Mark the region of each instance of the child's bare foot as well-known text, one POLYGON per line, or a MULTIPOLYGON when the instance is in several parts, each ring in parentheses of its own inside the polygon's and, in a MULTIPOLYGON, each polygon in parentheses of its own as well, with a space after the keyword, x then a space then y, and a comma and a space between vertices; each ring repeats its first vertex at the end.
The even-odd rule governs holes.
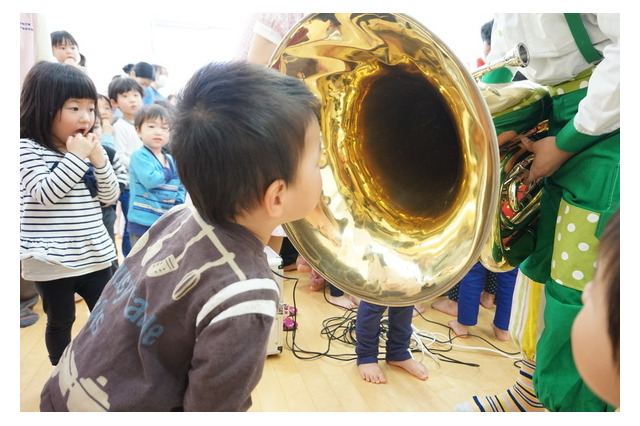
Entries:
POLYGON ((457 317, 458 313, 458 303, 448 298, 443 300, 437 301, 431 304, 432 308, 445 313, 449 314, 449 315, 457 317))
POLYGON ((332 304, 337 305, 345 309, 351 309, 356 307, 357 305, 350 299, 345 295, 341 295, 343 296, 330 296, 329 300, 332 304))
POLYGON ((461 324, 456 320, 450 320, 449 325, 456 335, 463 338, 467 337, 467 328, 466 326, 461 324))
POLYGON ((309 279, 310 285, 310 289, 313 291, 318 291, 323 289, 325 284, 325 280, 317 271, 313 270, 312 269, 309 279))
POLYGON ((310 273, 312 269, 311 268, 310 266, 303 257, 299 255, 296 260, 296 268, 298 272, 303 272, 310 273))
POLYGON ((488 309, 492 309, 495 308, 495 295, 483 291, 480 298, 480 304, 484 307, 488 309))
POLYGON ((358 365, 359 372, 362 379, 371 383, 382 384, 386 383, 386 379, 380 367, 377 363, 366 363, 358 365))
POLYGON ((402 361, 387 361, 388 364, 396 366, 402 368, 414 376, 421 380, 426 380, 429 376, 427 368, 423 365, 417 361, 412 358, 402 361))
POLYGON ((503 330, 499 328, 492 323, 492 325, 496 338, 501 341, 507 341, 511 339, 510 334, 508 330, 503 330))
POLYGON ((423 302, 418 304, 414 305, 413 314, 414 317, 420 315, 426 311, 426 307, 423 302))
POLYGON ((352 295, 350 295, 344 294, 357 306, 359 306, 360 301, 361 300, 356 297, 352 295))

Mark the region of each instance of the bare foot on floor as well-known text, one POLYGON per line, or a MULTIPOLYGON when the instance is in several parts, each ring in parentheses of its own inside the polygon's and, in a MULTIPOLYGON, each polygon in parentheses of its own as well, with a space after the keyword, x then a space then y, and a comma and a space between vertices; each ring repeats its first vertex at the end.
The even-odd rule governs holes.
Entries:
POLYGON ((377 363, 366 363, 358 365, 359 372, 362 379, 371 383, 380 384, 386 383, 386 379, 380 367, 377 363))
POLYGON ((437 301, 431 304, 432 308, 445 313, 449 314, 449 315, 457 317, 458 313, 458 304, 457 302, 447 298, 447 299, 437 301))
POLYGON ((420 315, 426 311, 426 307, 424 303, 421 303, 414 305, 413 314, 414 317, 420 315))
POLYGON ((356 307, 357 305, 350 299, 345 295, 341 295, 343 296, 330 296, 329 300, 332 304, 336 305, 345 309, 351 309, 356 307))
POLYGON ((402 368, 414 376, 421 380, 426 380, 429 376, 427 368, 423 365, 417 361, 412 358, 402 361, 387 361, 388 364, 396 366, 402 368))
POLYGON ((480 298, 480 304, 484 307, 488 309, 492 309, 495 308, 495 295, 483 291, 480 298))
POLYGON ((496 338, 501 341, 507 341, 511 339, 510 334, 508 330, 504 330, 500 329, 497 327, 492 322, 492 325, 496 338))
POLYGON ((317 271, 313 270, 312 269, 309 279, 310 286, 310 290, 314 291, 318 291, 324 289, 325 284, 325 280, 317 271))
POLYGON ((455 334, 460 337, 465 338, 468 332, 466 326, 461 324, 456 320, 450 320, 449 325, 455 334))
POLYGON ((296 267, 298 272, 301 272, 310 273, 312 269, 310 266, 303 257, 299 256, 298 256, 296 260, 296 267))

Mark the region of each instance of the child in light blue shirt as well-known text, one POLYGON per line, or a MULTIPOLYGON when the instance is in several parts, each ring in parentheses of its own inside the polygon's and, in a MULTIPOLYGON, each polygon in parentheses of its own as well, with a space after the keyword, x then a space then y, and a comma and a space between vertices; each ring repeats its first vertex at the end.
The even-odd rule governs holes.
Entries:
POLYGON ((129 166, 130 186, 130 198, 127 229, 129 233, 132 247, 149 228, 161 216, 175 205, 184 204, 186 192, 179 178, 173 158, 163 149, 169 141, 170 134, 169 119, 169 111, 163 106, 156 104, 151 104, 142 108, 136 115, 134 126, 144 146, 133 152, 129 166))

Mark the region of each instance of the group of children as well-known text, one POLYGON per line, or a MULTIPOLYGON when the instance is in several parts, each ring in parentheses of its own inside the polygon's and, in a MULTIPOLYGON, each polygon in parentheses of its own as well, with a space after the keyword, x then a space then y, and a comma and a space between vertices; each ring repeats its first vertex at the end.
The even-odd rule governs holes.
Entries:
MULTIPOLYGON (((123 114, 113 125, 114 150, 128 172, 130 197, 128 228, 134 240, 133 248, 113 275, 112 266, 117 254, 103 221, 101 207, 114 204, 121 196, 117 175, 95 131, 99 96, 91 79, 77 67, 44 61, 30 69, 21 92, 21 253, 23 277, 36 281, 47 317, 46 344, 54 371, 41 394, 41 411, 163 411, 248 410, 252 392, 261 377, 268 340, 277 309, 278 289, 263 250, 277 226, 307 216, 321 196, 319 103, 301 81, 260 65, 240 61, 223 64, 208 64, 196 71, 183 90, 180 103, 173 115, 160 105, 142 106, 143 89, 133 77, 115 78, 109 88, 109 103, 123 114), (71 326, 74 320, 74 292, 83 296, 92 314, 76 338, 71 342, 71 326), (170 137, 173 156, 163 150, 170 137), (192 203, 179 206, 188 192, 192 203), (239 339, 253 342, 250 346, 236 344, 239 339)), ((604 248, 592 287, 584 296, 586 312, 574 323, 576 362, 588 385, 602 397, 619 405, 619 385, 600 390, 606 378, 593 371, 607 361, 607 372, 619 381, 619 277, 619 216, 613 216, 602 238, 604 248), (594 317, 602 320, 596 325, 603 336, 605 357, 588 356, 581 345, 594 317)), ((358 369, 363 379, 375 383, 387 382, 378 363, 379 320, 386 307, 360 301, 357 321, 358 369)), ((428 370, 408 352, 413 306, 389 309, 387 363, 401 367, 420 380, 427 380, 428 370)))
POLYGON ((99 95, 92 80, 78 64, 79 52, 76 40, 64 30, 51 33, 52 53, 57 62, 43 61, 34 65, 25 77, 21 97, 21 140, 20 159, 21 181, 21 277, 34 283, 42 299, 47 321, 45 340, 51 363, 56 365, 64 349, 70 341, 77 297, 83 298, 92 310, 105 285, 118 266, 115 244, 116 203, 131 186, 134 201, 131 205, 134 219, 127 225, 139 237, 165 212, 173 206, 184 202, 185 191, 179 180, 175 164, 171 156, 164 148, 169 141, 170 110, 156 103, 143 108, 141 102, 143 90, 135 78, 119 77, 113 79, 108 96, 99 95), (113 107, 123 111, 123 116, 113 122, 113 107), (125 134, 131 136, 129 145, 123 144, 125 134))

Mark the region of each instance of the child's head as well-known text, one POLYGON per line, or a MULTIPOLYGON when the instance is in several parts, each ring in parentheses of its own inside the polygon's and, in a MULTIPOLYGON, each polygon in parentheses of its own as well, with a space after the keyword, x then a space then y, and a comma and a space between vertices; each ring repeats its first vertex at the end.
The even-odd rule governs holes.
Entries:
POLYGON ((101 138, 103 132, 102 131, 103 127, 102 126, 103 120, 99 112, 95 114, 95 120, 92 132, 93 133, 99 138, 101 138))
POLYGON ((94 123, 96 104, 98 95, 93 81, 82 71, 72 66, 53 62, 40 62, 31 68, 25 79, 21 94, 20 117, 20 137, 30 139, 52 150, 60 152, 57 142, 61 139, 66 143, 66 138, 79 131, 85 134, 91 131, 94 123), (70 111, 66 105, 83 114, 74 122, 66 122, 70 111), (89 104, 91 111, 86 111, 85 104, 89 104), (68 124, 69 128, 59 128, 63 124, 68 124), (69 102, 77 102, 72 107, 69 102), (57 130, 63 130, 62 134, 58 134, 57 130), (82 105, 78 105, 78 101, 82 101, 82 105))
POLYGON ((113 109, 110 102, 109 97, 103 94, 99 94, 97 105, 98 111, 101 117, 104 122, 113 123, 113 109))
POLYGON ((147 88, 155 79, 155 71, 154 67, 150 64, 146 62, 138 62, 131 68, 130 75, 135 78, 138 82, 143 88, 147 88))
POLYGON ((304 184, 309 186, 286 218, 293 220, 306 216, 313 208, 319 199, 321 184, 318 164, 320 149, 317 117, 319 105, 317 100, 300 80, 286 76, 266 67, 242 62, 223 64, 208 64, 196 72, 181 93, 172 130, 172 150, 180 177, 196 208, 207 221, 220 223, 233 222, 242 214, 250 211, 262 202, 265 193, 276 180, 289 188, 304 184))
POLYGON ((589 388, 603 400, 616 407, 620 405, 620 216, 618 211, 609 220, 603 233, 600 243, 598 263, 593 281, 587 285, 582 296, 584 306, 578 314, 573 324, 571 338, 573 355, 578 371, 589 388))
POLYGON ((56 31, 51 33, 51 37, 52 51, 53 55, 59 63, 64 63, 72 65, 78 64, 80 61, 80 55, 78 45, 76 41, 72 35, 66 31, 56 31))
POLYGON ((154 103, 144 106, 136 115, 134 125, 137 132, 144 145, 151 150, 163 148, 169 141, 170 131, 170 112, 164 106, 154 103))
POLYGON ((168 72, 167 68, 161 65, 156 64, 152 64, 153 67, 155 71, 155 79, 154 81, 156 88, 161 88, 165 86, 166 85, 166 81, 168 77, 168 72))
POLYGON ((123 114, 124 118, 132 122, 136 113, 142 106, 142 99, 144 96, 144 90, 140 84, 133 78, 129 77, 116 77, 110 83, 108 89, 108 95, 111 101, 113 107, 119 108, 123 114))

